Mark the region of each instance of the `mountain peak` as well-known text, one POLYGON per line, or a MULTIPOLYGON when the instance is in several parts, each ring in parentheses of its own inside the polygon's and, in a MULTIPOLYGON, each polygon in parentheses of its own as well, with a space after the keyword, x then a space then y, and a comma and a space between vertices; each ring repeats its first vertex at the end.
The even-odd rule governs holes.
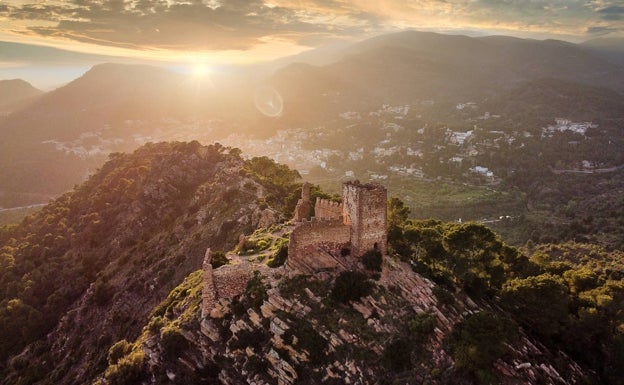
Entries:
POLYGON ((0 113, 4 112, 5 113, 11 112, 22 107, 44 92, 36 88, 26 81, 21 79, 11 79, 9 80, 0 80, 0 113))

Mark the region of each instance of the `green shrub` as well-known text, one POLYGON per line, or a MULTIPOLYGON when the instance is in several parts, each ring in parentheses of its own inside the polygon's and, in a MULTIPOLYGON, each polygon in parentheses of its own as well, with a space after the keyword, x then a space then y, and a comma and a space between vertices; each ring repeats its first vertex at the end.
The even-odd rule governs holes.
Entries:
POLYGON ((271 246, 272 242, 272 238, 270 236, 266 236, 261 238, 255 239, 247 239, 243 244, 239 254, 242 255, 249 255, 257 253, 265 250, 271 246))
POLYGON ((386 346, 382 355, 382 364, 388 369, 396 372, 405 371, 411 367, 411 359, 412 347, 408 341, 401 339, 397 339, 392 341, 386 346))
POLYGON ((97 306, 103 306, 107 304, 112 298, 114 293, 113 287, 106 281, 100 278, 95 283, 93 299, 97 306))
POLYGON ((128 354, 132 350, 132 346, 129 342, 123 339, 114 344, 109 348, 108 355, 108 361, 109 365, 113 365, 117 364, 120 359, 128 354))
POLYGON ((431 314, 427 313, 417 314, 414 319, 409 322, 408 327, 409 330, 414 339, 418 341, 423 341, 430 336, 434 329, 436 324, 435 317, 431 314))
POLYGON ((335 300, 342 303, 346 303, 353 300, 357 300, 362 297, 371 294, 373 287, 373 283, 368 280, 366 275, 357 271, 346 271, 339 274, 335 281, 334 286, 331 293, 331 297, 335 300))
POLYGON ((215 269, 221 266, 225 265, 229 263, 229 260, 224 252, 220 251, 216 251, 212 253, 211 258, 211 265, 213 269, 215 269))
POLYGON ((380 251, 375 249, 372 249, 364 253, 362 257, 362 262, 366 268, 366 269, 376 271, 382 271, 382 255, 380 251))
POLYGON ((259 251, 266 250, 271 244, 272 243, 272 239, 270 237, 268 238, 262 238, 257 241, 257 247, 256 245, 257 251, 259 251))
POLYGON ((286 343, 300 347, 309 353, 309 358, 311 363, 320 363, 325 356, 324 352, 328 346, 328 341, 319 334, 307 320, 301 319, 297 319, 292 322, 291 327, 284 333, 283 338, 286 343), (295 343, 295 336, 297 342, 295 343))
POLYGON ((162 328, 166 325, 166 321, 163 317, 159 316, 156 316, 151 318, 149 322, 148 321, 147 329, 149 333, 154 334, 159 333, 162 328))
POLYGON ((266 288, 262 281, 262 277, 258 271, 255 271, 253 277, 248 281, 244 295, 244 304, 246 307, 250 307, 258 309, 262 304, 268 297, 266 288))
POLYGON ((268 375, 269 363, 265 360, 255 355, 251 355, 253 356, 249 357, 243 367, 243 369, 247 371, 253 375, 254 374, 262 377, 266 377, 268 375))
POLYGON ((172 325, 168 327, 164 328, 161 332, 161 344, 164 350, 165 356, 171 359, 176 358, 183 351, 188 347, 188 342, 185 337, 181 334, 180 329, 172 325))
POLYGON ((434 295, 438 301, 441 305, 453 305, 455 302, 455 297, 446 289, 440 285, 437 285, 433 287, 432 291, 434 295))
POLYGON ((269 341, 270 337, 264 329, 261 328, 252 330, 242 329, 236 334, 236 339, 232 339, 230 343, 230 349, 234 350, 239 349, 244 349, 248 347, 253 348, 256 352, 260 352, 265 345, 269 341))
POLYGON ((488 311, 484 311, 469 316, 461 322, 455 325, 454 330, 445 338, 445 342, 457 367, 473 373, 488 369, 493 362, 504 354, 507 350, 506 343, 515 341, 518 337, 516 325, 510 320, 488 311))
POLYGON ((145 360, 145 355, 141 350, 137 350, 121 358, 117 364, 109 366, 105 372, 105 377, 110 385, 133 385, 141 382, 143 375, 143 368, 145 360))
POLYGON ((281 242, 277 250, 273 254, 267 264, 269 267, 274 268, 281 266, 286 262, 288 255, 288 242, 281 242))
POLYGON ((512 279, 505 284, 501 293, 501 305, 512 313, 517 321, 534 333, 541 337, 550 338, 560 333, 568 319, 569 304, 570 300, 567 287, 562 278, 548 274, 543 274, 525 279, 512 279))

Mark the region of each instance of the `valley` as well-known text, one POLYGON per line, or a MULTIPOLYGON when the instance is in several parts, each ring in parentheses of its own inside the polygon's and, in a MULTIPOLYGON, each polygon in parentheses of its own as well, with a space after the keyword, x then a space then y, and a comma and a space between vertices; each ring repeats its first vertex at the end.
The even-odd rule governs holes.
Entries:
POLYGON ((582 225, 597 213, 591 199, 598 194, 613 206, 611 213, 599 210, 615 233, 609 236, 608 247, 622 247, 618 227, 621 210, 618 200, 623 187, 624 103, 622 83, 606 80, 624 78, 620 62, 584 46, 560 42, 499 38, 473 38, 416 32, 406 32, 378 37, 347 48, 329 64, 318 66, 303 63, 286 65, 267 78, 253 77, 243 71, 217 74, 213 78, 193 81, 178 74, 147 66, 99 65, 68 85, 42 96, 32 104, 0 119, 0 175, 4 181, 0 191, 0 205, 6 208, 46 202, 37 197, 58 195, 97 170, 112 152, 129 151, 147 142, 200 140, 240 148, 246 156, 267 156, 298 170, 303 177, 333 192, 345 178, 384 182, 400 195, 419 217, 486 221, 517 245, 539 240, 528 228, 541 227, 544 221, 554 230, 540 233, 544 240, 596 239, 594 225, 582 225), (275 98, 277 116, 265 115, 258 103, 268 97, 275 98), (599 191, 574 188, 577 184, 601 186, 599 191), (525 62, 512 62, 518 55, 525 55, 525 62), (576 213, 572 218, 566 208, 575 207, 576 213), (504 59, 497 56, 501 49, 508 54, 504 59))

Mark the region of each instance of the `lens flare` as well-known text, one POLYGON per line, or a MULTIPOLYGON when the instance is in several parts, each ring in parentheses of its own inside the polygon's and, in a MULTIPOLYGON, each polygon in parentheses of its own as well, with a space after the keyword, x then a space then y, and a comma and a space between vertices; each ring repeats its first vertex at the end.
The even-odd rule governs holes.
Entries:
POLYGON ((272 117, 278 117, 282 115, 283 109, 283 101, 282 97, 279 92, 272 87, 268 86, 264 86, 259 88, 255 90, 254 100, 256 108, 262 113, 267 116, 272 117))

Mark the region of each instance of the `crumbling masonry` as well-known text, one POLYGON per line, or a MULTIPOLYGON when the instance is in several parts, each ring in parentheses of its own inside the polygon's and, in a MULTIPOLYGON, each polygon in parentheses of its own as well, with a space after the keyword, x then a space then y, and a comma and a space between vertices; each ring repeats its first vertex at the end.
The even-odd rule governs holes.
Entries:
POLYGON ((293 221, 297 224, 290 237, 288 266, 298 270, 325 270, 339 267, 348 268, 346 254, 355 257, 360 257, 369 250, 374 249, 378 250, 385 255, 387 251, 387 191, 382 185, 373 183, 363 184, 357 181, 343 183, 343 203, 317 198, 313 218, 301 215, 306 208, 310 212, 310 193, 308 183, 304 184, 302 191, 302 197, 298 202, 293 221))
MULTIPOLYGON (((343 203, 318 198, 315 203, 314 217, 310 218, 311 205, 309 184, 305 183, 302 190, 302 196, 298 203, 293 220, 295 226, 291 233, 290 238, 287 267, 296 271, 309 273, 337 269, 344 270, 354 268, 358 260, 367 250, 376 249, 385 255, 387 250, 387 232, 386 228, 387 190, 379 184, 361 184, 357 181, 343 184, 343 203)), ((248 281, 252 278, 254 269, 250 263, 242 262, 225 265, 213 270, 211 263, 212 257, 211 250, 207 248, 203 264, 202 319, 218 316, 220 310, 218 304, 223 299, 231 299, 242 294, 248 281)))

